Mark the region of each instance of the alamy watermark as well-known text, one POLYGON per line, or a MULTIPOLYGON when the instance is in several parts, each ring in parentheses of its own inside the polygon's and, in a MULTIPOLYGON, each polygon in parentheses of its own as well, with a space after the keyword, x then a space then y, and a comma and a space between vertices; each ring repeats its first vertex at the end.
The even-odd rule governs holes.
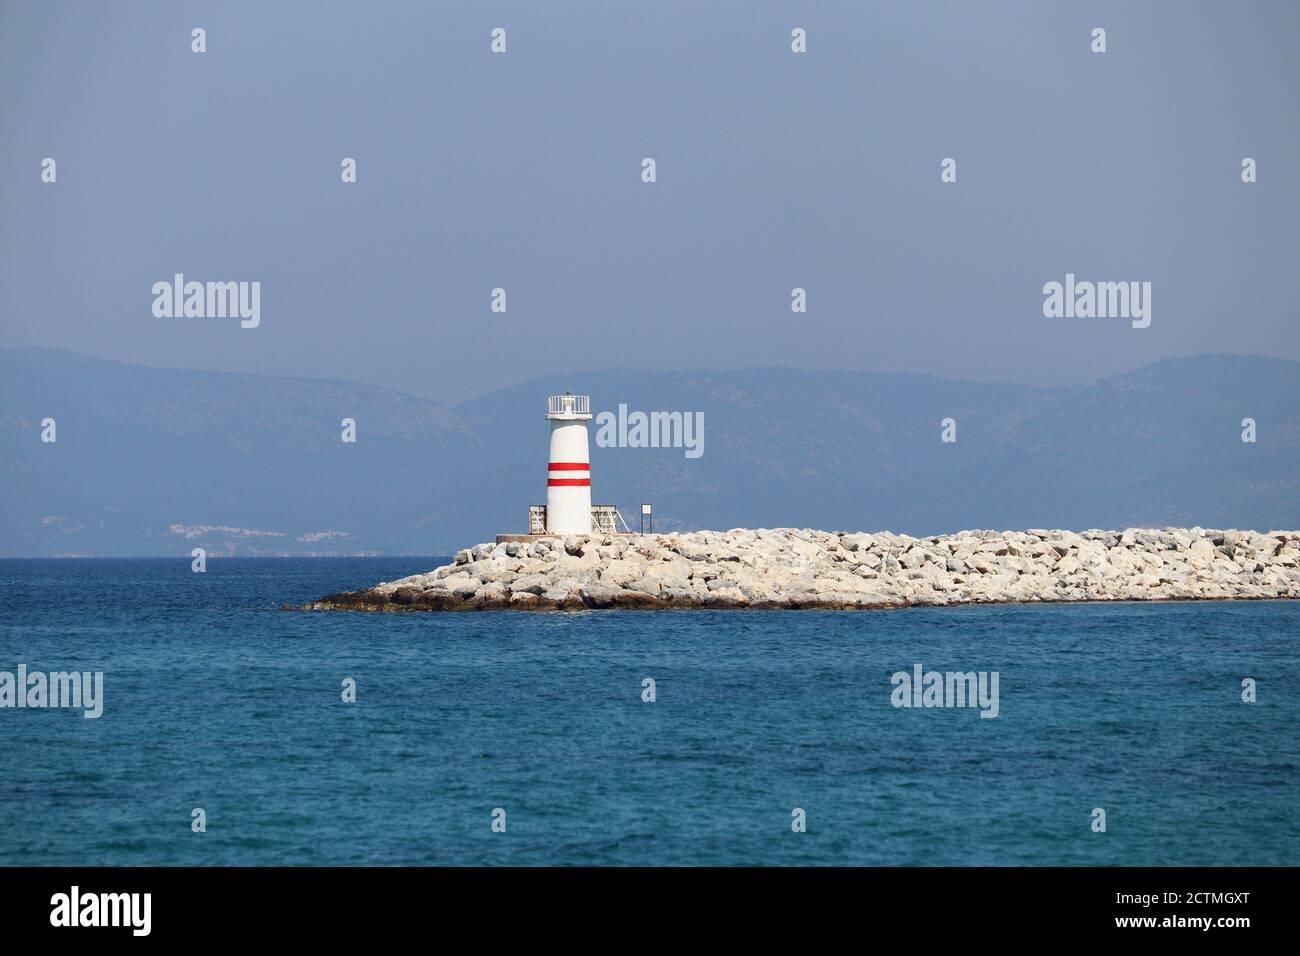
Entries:
POLYGON ((1067 273, 1064 283, 1053 281, 1044 284, 1042 291, 1044 296, 1043 315, 1048 318, 1110 318, 1129 319, 1133 328, 1147 328, 1151 322, 1151 297, 1152 283, 1148 281, 1097 282, 1076 280, 1074 273, 1067 273))
POLYGON ((210 281, 206 282, 186 281, 182 273, 175 273, 171 282, 159 281, 154 283, 151 290, 155 297, 152 308, 153 316, 160 318, 240 318, 241 328, 257 328, 260 324, 260 281, 210 281))
POLYGON ((999 713, 999 672, 951 672, 925 671, 921 663, 916 663, 912 672, 898 671, 891 676, 891 703, 895 708, 979 707, 981 718, 996 718, 999 713))
POLYGON ((697 459, 704 454, 704 412, 659 411, 650 412, 634 411, 629 413, 627 404, 619 404, 617 414, 605 410, 595 416, 597 428, 596 445, 603 448, 684 448, 684 458, 697 459))
POLYGON ((56 893, 51 898, 50 926, 57 927, 129 927, 136 937, 148 936, 151 931, 151 892, 105 893, 82 892, 79 886, 73 884, 68 893, 56 893))
POLYGON ((82 708, 86 719, 95 719, 103 714, 103 672, 29 672, 25 663, 18 665, 17 672, 0 671, 0 708, 82 708))

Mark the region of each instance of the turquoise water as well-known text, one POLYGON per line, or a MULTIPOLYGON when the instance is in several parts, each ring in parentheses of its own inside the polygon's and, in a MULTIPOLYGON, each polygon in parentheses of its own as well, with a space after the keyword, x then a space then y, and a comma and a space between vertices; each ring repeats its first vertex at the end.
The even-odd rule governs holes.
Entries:
POLYGON ((877 612, 597 612, 564 615, 288 613, 278 606, 427 569, 436 559, 211 560, 206 574, 191 574, 188 560, 0 561, 0 669, 104 671, 104 714, 93 721, 72 710, 0 709, 0 864, 1300 864, 1300 603, 1280 602, 978 607, 877 612), (919 662, 928 669, 999 671, 999 717, 982 720, 973 709, 895 709, 889 675, 919 662), (1258 704, 1240 702, 1242 677, 1258 680, 1258 704), (344 676, 357 680, 356 704, 339 699, 344 676), (1107 833, 1090 832, 1094 807, 1107 810, 1107 833), (207 833, 191 833, 191 810, 206 810, 207 833), (790 831, 795 807, 807 810, 807 833, 790 831), (645 677, 656 680, 656 703, 641 702, 645 677), (506 833, 489 828, 496 807, 506 810, 506 833))

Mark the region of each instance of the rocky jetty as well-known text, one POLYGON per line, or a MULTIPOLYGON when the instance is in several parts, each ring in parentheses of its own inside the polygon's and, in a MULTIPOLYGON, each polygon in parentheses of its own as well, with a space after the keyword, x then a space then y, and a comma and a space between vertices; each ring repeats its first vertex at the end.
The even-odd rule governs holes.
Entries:
POLYGON ((364 590, 331 595, 305 606, 303 610, 577 610, 590 608, 869 609, 984 603, 1300 598, 1300 532, 1196 529, 964 531, 949 535, 917 538, 889 533, 847 533, 785 529, 631 535, 549 537, 481 544, 457 553, 452 564, 364 590))

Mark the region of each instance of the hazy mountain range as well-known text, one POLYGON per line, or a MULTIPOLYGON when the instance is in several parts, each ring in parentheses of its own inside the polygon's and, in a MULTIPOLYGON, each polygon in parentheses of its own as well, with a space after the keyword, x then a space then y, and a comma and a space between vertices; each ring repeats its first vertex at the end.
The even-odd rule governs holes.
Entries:
POLYGON ((1222 355, 1166 360, 1086 386, 1048 388, 953 381, 926 376, 767 368, 732 371, 602 371, 543 378, 451 406, 351 382, 150 368, 45 349, 0 349, 0 556, 93 555, 181 555, 200 545, 217 554, 398 553, 444 554, 502 531, 525 531, 527 505, 545 501, 548 430, 544 399, 566 389, 591 395, 593 410, 703 412, 704 455, 690 460, 680 448, 604 448, 592 446, 593 501, 619 505, 633 524, 641 501, 654 503, 656 529, 790 526, 937 533, 969 528, 1120 528, 1137 525, 1272 528, 1300 528, 1300 362, 1222 355), (357 420, 357 442, 340 441, 343 418, 357 420), (956 420, 956 443, 939 440, 945 417, 956 420), (1240 440, 1247 416, 1257 422, 1257 442, 1240 440), (56 442, 40 439, 45 418, 56 420, 56 442))

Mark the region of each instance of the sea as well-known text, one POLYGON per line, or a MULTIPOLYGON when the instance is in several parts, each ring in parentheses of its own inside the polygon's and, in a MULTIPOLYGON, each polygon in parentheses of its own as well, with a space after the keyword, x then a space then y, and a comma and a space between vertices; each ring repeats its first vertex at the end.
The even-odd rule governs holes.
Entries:
POLYGON ((0 865, 1300 865, 1300 601, 981 606, 860 612, 648 611, 428 613, 296 612, 281 607, 431 569, 445 557, 311 559, 209 559, 206 573, 192 573, 189 559, 0 560, 0 672, 103 672, 101 717, 74 708, 0 708, 0 865), (897 677, 927 671, 998 674, 998 707, 900 707, 897 677))

